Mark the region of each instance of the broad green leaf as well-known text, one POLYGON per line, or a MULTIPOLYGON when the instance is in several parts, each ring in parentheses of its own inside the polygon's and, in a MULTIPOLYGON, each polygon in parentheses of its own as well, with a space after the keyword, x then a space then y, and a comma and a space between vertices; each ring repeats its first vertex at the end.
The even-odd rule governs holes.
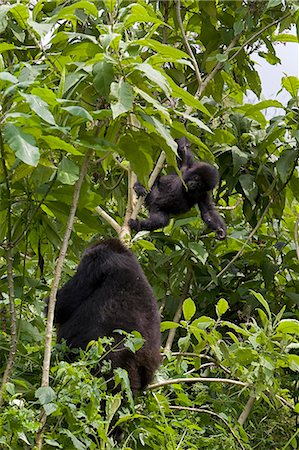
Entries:
POLYGON ((197 118, 189 115, 185 113, 182 113, 178 112, 179 116, 180 115, 191 122, 195 123, 196 124, 198 128, 202 129, 212 134, 213 132, 211 129, 200 120, 197 118))
POLYGON ((92 121, 93 119, 89 112, 85 109, 83 107, 77 106, 71 106, 67 107, 63 107, 62 109, 66 111, 70 114, 74 116, 80 117, 84 119, 86 120, 84 121, 92 121))
POLYGON ((23 30, 27 29, 27 21, 29 17, 29 8, 26 6, 22 4, 17 4, 10 10, 12 15, 14 16, 14 18, 23 30))
POLYGON ((298 151, 294 149, 288 149, 283 151, 279 158, 279 159, 276 163, 276 167, 279 175, 282 182, 285 183, 288 177, 290 172, 293 168, 294 164, 298 157, 298 151))
MULTIPOLYGON (((77 438, 70 430, 66 429, 64 429, 64 433, 70 438, 74 447, 74 449, 79 450, 87 450, 88 447, 77 438)), ((80 3, 88 3, 86 2, 77 2, 80 3)))
POLYGON ((32 166, 37 166, 40 156, 38 148, 36 146, 35 138, 31 135, 23 132, 21 129, 10 123, 7 123, 4 128, 4 139, 11 148, 15 153, 18 158, 25 163, 32 166))
POLYGON ((271 320, 271 312, 269 306, 267 302, 262 295, 262 294, 256 292, 252 290, 250 290, 251 294, 255 296, 258 301, 260 302, 266 311, 268 315, 269 320, 271 320))
POLYGON ((49 23, 40 23, 33 21, 35 20, 28 19, 28 23, 33 30, 42 38, 43 38, 50 32, 53 27, 53 24, 49 23))
POLYGON ((48 416, 50 415, 57 410, 58 406, 54 403, 47 403, 43 405, 43 408, 47 417, 48 416))
POLYGON ((139 22, 163 24, 163 21, 162 21, 155 16, 149 14, 147 10, 141 4, 135 3, 131 6, 131 12, 126 18, 124 23, 126 28, 127 28, 136 23, 139 22))
POLYGON ((170 116, 168 110, 159 102, 151 96, 137 87, 135 86, 133 87, 134 91, 147 101, 149 103, 153 105, 165 118, 169 123, 171 121, 170 116))
POLYGON ((290 369, 294 371, 299 372, 299 355, 291 354, 289 355, 288 356, 288 364, 290 369))
POLYGON ((240 168, 247 163, 249 157, 250 156, 243 151, 241 150, 236 146, 234 146, 231 148, 233 160, 233 174, 236 175, 239 171, 240 168))
POLYGON ((144 249, 151 251, 156 251, 157 249, 153 243, 143 239, 139 239, 138 241, 138 245, 139 245, 144 249))
POLYGON ((4 43, 0 43, 0 53, 2 53, 6 51, 11 50, 15 48, 15 45, 13 44, 4 43))
POLYGON ((280 321, 275 330, 277 332, 299 335, 299 321, 294 319, 284 319, 280 321))
POLYGON ((125 81, 121 79, 118 83, 111 83, 111 90, 110 94, 112 98, 116 99, 118 101, 115 103, 111 103, 111 107, 113 118, 114 119, 120 115, 124 113, 133 109, 133 105, 134 95, 133 90, 130 84, 125 81))
POLYGON ((204 245, 201 241, 197 241, 199 242, 189 242, 188 246, 199 261, 203 263, 201 264, 205 264, 209 255, 204 245))
POLYGON ((192 318, 194 315, 196 311, 196 307, 194 301, 190 298, 188 298, 184 301, 183 306, 183 312, 185 320, 189 322, 192 318))
POLYGON ((110 86, 114 79, 114 74, 113 65, 104 61, 99 61, 94 65, 93 70, 94 81, 94 85, 98 93, 106 99, 109 100, 110 86))
POLYGON ((104 4, 107 10, 111 13, 113 12, 116 4, 117 4, 117 0, 103 0, 104 2, 104 4))
POLYGON ((48 135, 41 135, 40 139, 46 142, 50 149, 57 150, 63 150, 69 153, 76 155, 82 155, 82 152, 81 152, 74 147, 74 146, 60 138, 56 136, 48 135))
POLYGON ((280 6, 283 2, 283 0, 269 0, 266 8, 267 9, 273 8, 278 6, 279 4, 280 6))
POLYGON ((21 93, 21 95, 29 105, 32 110, 40 117, 45 121, 51 124, 52 125, 56 125, 55 120, 52 114, 48 109, 48 106, 46 102, 45 102, 39 97, 35 95, 21 93))
POLYGON ((161 332, 164 332, 166 330, 175 328, 175 329, 179 327, 180 325, 178 323, 170 321, 166 321, 162 322, 160 326, 161 332))
POLYGON ((195 319, 192 323, 193 326, 195 326, 200 329, 204 330, 211 326, 212 326, 215 324, 215 320, 207 316, 202 316, 197 319, 195 319))
POLYGON ((58 173, 57 178, 61 183, 70 185, 74 185, 77 180, 78 180, 79 176, 79 167, 72 161, 64 157, 58 166, 58 173))
POLYGON ((168 97, 171 95, 171 90, 167 80, 161 72, 156 69, 153 68, 150 64, 146 63, 141 63, 143 64, 137 64, 133 67, 137 70, 143 73, 149 80, 153 82, 161 88, 168 97))
POLYGON ((264 311, 265 310, 263 310, 259 308, 257 308, 258 313, 260 317, 263 327, 266 328, 268 327, 269 320, 267 316, 264 311))
POLYGON ((280 35, 273 36, 272 39, 273 41, 280 42, 291 42, 298 43, 298 37, 294 35, 290 34, 278 34, 280 35))
POLYGON ((255 182, 254 177, 253 175, 248 174, 244 174, 239 177, 239 180, 245 195, 250 201, 253 205, 255 203, 255 199, 258 193, 258 189, 255 182))
POLYGON ((172 96, 177 98, 181 100, 184 104, 193 107, 196 111, 196 109, 202 112, 208 116, 209 117, 211 117, 211 115, 207 108, 198 100, 186 90, 176 85, 176 83, 169 77, 167 76, 165 77, 172 91, 172 96))
POLYGON ((77 1, 79 2, 75 2, 70 6, 63 7, 56 16, 55 18, 61 19, 65 19, 75 14, 77 10, 81 9, 85 10, 88 14, 95 16, 93 17, 98 17, 98 11, 95 5, 90 1, 77 1))
POLYGON ((169 131, 159 120, 154 117, 151 117, 147 116, 149 123, 153 123, 157 133, 162 137, 174 153, 176 156, 177 154, 177 144, 172 137, 169 131))
POLYGON ((14 76, 8 72, 0 72, 0 80, 4 81, 8 81, 14 84, 18 83, 19 80, 14 76))
POLYGON ((190 59, 190 56, 186 53, 172 46, 163 44, 153 39, 141 39, 136 41, 133 41, 134 46, 135 44, 148 47, 152 49, 156 50, 159 55, 165 56, 165 58, 170 57, 179 60, 186 58, 186 59, 190 59))
POLYGON ((53 402, 55 399, 56 401, 56 394, 54 390, 50 387, 41 387, 37 389, 35 393, 35 398, 37 398, 38 399, 40 404, 43 405, 53 402))
POLYGON ((299 85, 299 80, 297 77, 293 76, 288 76, 290 77, 286 77, 282 78, 282 84, 285 89, 289 92, 292 97, 296 97, 298 95, 299 85))
POLYGON ((238 333, 244 336, 249 337, 250 335, 250 333, 245 329, 235 324, 228 321, 223 321, 222 323, 223 325, 228 327, 232 329, 238 333))
POLYGON ((216 306, 216 312, 219 319, 229 308, 229 305, 227 301, 223 298, 221 298, 218 302, 216 306))

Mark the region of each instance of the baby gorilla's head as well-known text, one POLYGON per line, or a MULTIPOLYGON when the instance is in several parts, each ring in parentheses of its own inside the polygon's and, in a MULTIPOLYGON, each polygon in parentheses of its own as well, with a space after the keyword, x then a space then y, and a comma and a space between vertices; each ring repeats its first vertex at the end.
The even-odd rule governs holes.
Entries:
POLYGON ((189 192, 197 190, 203 192, 210 191, 215 188, 219 181, 219 177, 217 169, 211 165, 206 163, 199 162, 193 164, 192 168, 186 171, 184 175, 184 180, 189 192))

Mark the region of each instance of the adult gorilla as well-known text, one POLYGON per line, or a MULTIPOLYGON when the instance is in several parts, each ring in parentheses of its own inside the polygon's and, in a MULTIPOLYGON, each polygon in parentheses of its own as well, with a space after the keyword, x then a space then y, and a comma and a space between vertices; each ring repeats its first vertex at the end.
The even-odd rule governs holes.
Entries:
POLYGON ((109 352, 106 358, 111 361, 112 369, 119 367, 126 369, 130 380, 132 391, 134 395, 144 389, 151 381, 161 359, 160 352, 161 339, 159 310, 151 288, 134 254, 117 239, 111 239, 103 241, 88 249, 84 253, 74 276, 58 291, 55 309, 54 322, 57 326, 57 341, 64 339, 70 348, 80 348, 85 349, 89 342, 103 336, 114 337, 116 343, 120 343, 114 351, 109 352), (140 332, 145 342, 137 352, 133 353, 124 347, 120 342, 124 337, 115 332, 118 328, 128 332, 136 331, 140 332))

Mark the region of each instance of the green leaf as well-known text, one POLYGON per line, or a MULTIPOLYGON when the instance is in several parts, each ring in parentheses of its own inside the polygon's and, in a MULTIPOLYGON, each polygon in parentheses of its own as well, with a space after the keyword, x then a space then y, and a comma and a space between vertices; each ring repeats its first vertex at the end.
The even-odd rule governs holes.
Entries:
POLYGON ((138 245, 139 245, 144 249, 151 251, 156 251, 157 249, 153 243, 143 239, 139 239, 138 241, 138 245))
POLYGON ((288 364, 290 369, 294 371, 299 372, 299 355, 291 354, 289 355, 288 356, 288 364))
POLYGON ((23 4, 17 4, 10 10, 15 19, 22 29, 27 29, 27 21, 29 17, 29 9, 23 4))
POLYGON ((13 44, 4 43, 0 43, 0 54, 6 51, 11 50, 15 48, 15 45, 13 44))
POLYGON ((153 105, 164 117, 169 123, 171 121, 170 116, 168 111, 161 103, 156 100, 151 96, 137 87, 135 86, 133 87, 134 91, 147 101, 149 103, 153 105))
POLYGON ((196 257, 196 258, 204 264, 206 263, 208 256, 209 255, 204 245, 201 241, 197 241, 199 242, 189 242, 188 246, 192 252, 196 257))
POLYGON ((43 405, 48 404, 56 400, 56 394, 54 390, 50 387, 41 387, 37 389, 35 393, 35 398, 37 398, 38 399, 40 404, 43 405))
POLYGON ((54 403, 48 403, 43 405, 43 408, 45 412, 46 416, 49 416, 50 415, 57 410, 58 406, 54 403))
POLYGON ((94 81, 94 85, 98 93, 102 96, 107 100, 109 99, 110 87, 114 79, 114 74, 113 65, 104 61, 99 61, 94 65, 93 70, 94 81))
MULTIPOLYGON (((73 445, 76 450, 86 450, 88 447, 84 444, 78 439, 76 437, 70 430, 64 429, 64 433, 71 439, 73 445)), ((80 3, 88 3, 86 2, 77 2, 80 3)))
POLYGON ((282 4, 282 0, 269 0, 267 5, 266 9, 268 9, 272 8, 277 7, 277 6, 282 4))
POLYGON ((216 312, 219 319, 229 308, 229 305, 227 301, 223 298, 221 298, 218 302, 216 306, 216 312))
POLYGON ((254 176, 249 174, 244 174, 239 177, 239 180, 245 195, 250 201, 253 204, 255 204, 255 200, 258 193, 258 189, 255 182, 254 176))
POLYGON ((74 147, 74 146, 60 138, 56 136, 48 135, 41 135, 40 139, 46 142, 50 149, 57 150, 63 150, 74 155, 82 155, 82 153, 74 147))
POLYGON ((4 139, 11 148, 15 153, 18 158, 25 163, 32 166, 37 166, 40 156, 39 151, 35 144, 36 144, 34 137, 31 135, 23 132, 21 129, 10 123, 7 123, 4 128, 4 139))
POLYGON ((240 168, 247 163, 249 156, 244 151, 240 150, 237 146, 234 146, 231 148, 233 160, 233 175, 236 175, 239 171, 240 168))
POLYGON ((88 14, 93 15, 96 19, 98 16, 98 11, 95 5, 90 1, 78 1, 76 2, 75 2, 70 6, 63 7, 55 17, 56 20, 56 18, 61 19, 65 19, 76 14, 77 10, 81 9, 85 10, 88 14))
POLYGON ((79 167, 72 161, 64 157, 58 166, 58 174, 57 178, 61 183, 70 185, 74 185, 77 180, 78 180, 79 176, 79 167))
POLYGON ((188 298, 184 301, 183 306, 183 312, 185 320, 189 322, 192 318, 194 315, 196 311, 196 307, 194 301, 190 298, 188 298))
POLYGON ((196 124, 198 128, 202 129, 212 134, 213 133, 211 129, 200 120, 195 117, 189 115, 185 113, 176 112, 180 115, 191 122, 195 123, 196 124))
POLYGON ((40 117, 45 121, 51 124, 52 125, 56 125, 55 120, 52 114, 48 109, 48 106, 46 102, 45 102, 39 97, 35 95, 21 93, 21 95, 29 105, 32 110, 40 117))
POLYGON ((124 113, 133 109, 133 105, 134 95, 133 90, 130 84, 125 81, 121 79, 118 83, 111 83, 111 90, 110 94, 112 98, 116 99, 118 101, 115 103, 111 103, 111 107, 113 118, 114 119, 120 115, 124 113))
POLYGON ((256 292, 252 290, 250 290, 251 294, 255 296, 258 301, 260 302, 266 311, 268 315, 269 320, 271 320, 271 312, 269 306, 267 302, 262 295, 262 294, 256 292))
POLYGON ((161 332, 165 332, 163 331, 170 329, 175 329, 179 327, 180 325, 178 323, 170 321, 166 321, 162 322, 160 326, 161 332))
POLYGON ((107 10, 111 13, 114 11, 115 6, 117 2, 117 0, 103 0, 104 2, 104 4, 107 10))
POLYGON ((293 76, 288 76, 290 77, 286 77, 282 78, 282 84, 285 89, 291 94, 291 96, 295 98, 298 94, 299 86, 299 80, 297 77, 293 76))
POLYGON ((283 151, 279 158, 279 159, 276 163, 276 168, 282 182, 285 183, 291 170, 293 169, 294 164, 298 157, 298 151, 294 149, 288 149, 283 151))
POLYGON ((153 39, 139 39, 141 40, 133 41, 132 44, 135 45, 140 45, 144 47, 145 46, 153 49, 157 51, 158 54, 163 56, 167 59, 168 58, 180 60, 183 59, 190 59, 190 56, 186 53, 172 46, 163 44, 153 39))
POLYGON ((294 319, 284 319, 280 321, 275 330, 277 332, 285 333, 290 334, 294 334, 299 335, 299 321, 294 319))
POLYGON ((74 116, 80 117, 84 119, 86 120, 84 121, 92 121, 93 119, 89 112, 85 109, 83 107, 77 106, 71 106, 67 107, 63 107, 62 109, 66 111, 70 114, 74 116))
POLYGON ((209 117, 211 117, 211 114, 205 106, 198 100, 186 90, 176 85, 176 83, 169 77, 167 76, 165 77, 172 91, 172 96, 177 98, 181 100, 184 104, 192 107, 196 110, 198 110, 202 112, 208 116, 209 117))
POLYGON ((152 117, 146 116, 146 119, 148 123, 153 125, 154 126, 152 131, 158 133, 164 140, 169 148, 171 148, 172 152, 176 155, 177 155, 177 144, 172 137, 169 131, 158 119, 153 116, 152 117))
POLYGON ((294 35, 290 34, 280 34, 272 37, 272 41, 277 42, 291 42, 298 43, 298 37, 294 35))
POLYGON ((0 72, 0 80, 4 81, 8 81, 14 84, 18 83, 19 80, 14 76, 8 72, 0 72))
POLYGON ((162 21, 155 16, 148 13, 147 9, 144 8, 141 4, 135 3, 131 6, 131 14, 129 14, 126 18, 124 23, 126 28, 127 28, 136 23, 137 22, 146 23, 150 23, 163 24, 163 21, 162 21))
POLYGON ((150 64, 146 63, 141 63, 143 64, 137 64, 133 67, 137 70, 143 73, 149 80, 153 82, 161 88, 168 97, 171 95, 171 90, 167 80, 162 74, 161 72, 153 68, 150 64))

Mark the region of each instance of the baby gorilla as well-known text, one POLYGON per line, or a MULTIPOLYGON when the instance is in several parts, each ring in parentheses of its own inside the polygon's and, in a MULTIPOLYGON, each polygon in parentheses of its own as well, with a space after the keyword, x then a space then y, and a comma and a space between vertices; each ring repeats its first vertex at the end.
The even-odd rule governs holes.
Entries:
POLYGON ((90 341, 105 336, 113 337, 116 345, 124 338, 113 330, 121 329, 127 332, 136 331, 140 332, 145 342, 141 348, 134 354, 121 344, 106 357, 111 361, 112 369, 119 367, 127 369, 132 391, 134 395, 143 390, 150 383, 161 361, 160 350, 161 340, 159 311, 151 288, 134 254, 116 239, 112 239, 103 241, 88 249, 84 253, 74 276, 58 291, 55 309, 54 322, 57 326, 57 338, 58 342, 64 339, 70 348, 85 348, 90 341))
POLYGON ((163 175, 158 177, 149 193, 146 190, 139 182, 135 183, 134 188, 138 196, 145 196, 145 203, 149 211, 149 219, 141 221, 130 218, 129 224, 131 228, 137 231, 144 230, 152 231, 165 226, 169 223, 170 217, 185 213, 191 209, 196 204, 198 204, 203 221, 207 224, 209 228, 215 230, 218 239, 224 239, 226 236, 226 227, 224 222, 216 210, 210 191, 215 188, 219 180, 218 170, 208 163, 194 161, 193 155, 189 149, 189 141, 184 137, 177 140, 178 146, 178 165, 181 171, 185 186, 180 178, 177 174, 163 175))

